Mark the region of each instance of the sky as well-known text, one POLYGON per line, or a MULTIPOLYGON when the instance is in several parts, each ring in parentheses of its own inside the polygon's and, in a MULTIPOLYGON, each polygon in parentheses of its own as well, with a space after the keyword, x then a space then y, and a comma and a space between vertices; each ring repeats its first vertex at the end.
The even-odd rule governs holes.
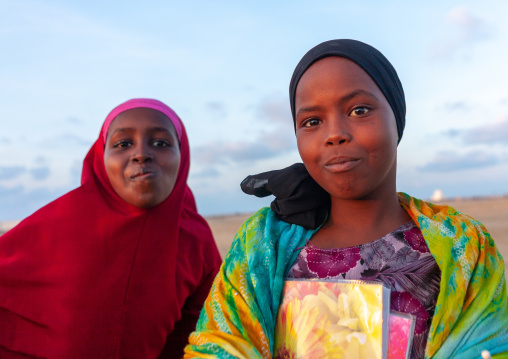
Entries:
POLYGON ((501 14, 508 14, 508 2, 500 0, 468 1, 431 0, 423 2, 361 0, 357 1, 167 1, 115 1, 0 0, 0 221, 19 220, 79 185, 82 161, 98 134, 103 121, 111 109, 130 98, 147 97, 159 99, 174 109, 186 126, 191 146, 191 168, 188 182, 195 195, 199 211, 205 215, 215 215, 251 212, 270 203, 273 198, 260 199, 242 194, 239 184, 247 175, 288 166, 299 161, 288 100, 289 82, 294 68, 305 52, 322 41, 338 38, 352 38, 368 43, 381 51, 395 67, 403 84, 407 106, 406 128, 398 150, 397 189, 427 200, 437 188, 448 198, 508 194, 508 23, 501 14))

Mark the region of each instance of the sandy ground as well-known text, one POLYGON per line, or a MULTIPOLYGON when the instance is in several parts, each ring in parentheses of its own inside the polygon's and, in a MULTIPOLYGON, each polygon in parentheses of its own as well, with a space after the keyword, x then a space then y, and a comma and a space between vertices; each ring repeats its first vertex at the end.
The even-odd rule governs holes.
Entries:
MULTIPOLYGON (((508 261, 508 197, 501 197, 497 198, 461 199, 446 201, 446 203, 467 214, 483 222, 491 234, 505 260, 508 261)), ((238 214, 229 216, 215 216, 206 218, 211 228, 217 243, 220 252, 223 258, 230 246, 236 232, 243 222, 251 214, 238 214)), ((506 272, 508 277, 508 269, 506 272)))

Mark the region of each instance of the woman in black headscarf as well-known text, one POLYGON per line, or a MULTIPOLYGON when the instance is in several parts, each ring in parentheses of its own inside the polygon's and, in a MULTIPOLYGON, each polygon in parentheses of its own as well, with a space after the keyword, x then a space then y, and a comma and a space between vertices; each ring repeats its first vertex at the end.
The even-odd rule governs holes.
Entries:
MULTIPOLYGON (((309 174, 301 162, 284 169, 266 172, 249 176, 242 182, 241 187, 245 193, 263 197, 273 194, 276 198, 272 203, 271 208, 280 218, 289 223, 302 225, 307 228, 315 229, 323 222, 330 206, 330 195, 319 186, 309 174)), ((395 70, 389 61, 376 49, 364 43, 354 40, 343 39, 324 42, 308 51, 295 68, 289 87, 290 105, 296 133, 295 97, 298 83, 303 75, 312 64, 324 58, 333 56, 342 57, 354 62, 364 70, 372 79, 382 92, 393 111, 397 127, 398 144, 401 140, 405 125, 406 105, 402 85, 395 70)))
MULTIPOLYGON (((358 345, 364 344, 352 323, 333 323, 309 334, 309 324, 318 315, 311 310, 306 314, 304 299, 296 311, 306 316, 304 320, 278 314, 280 303, 287 303, 282 290, 285 279, 360 280, 381 282, 390 289, 391 310, 414 315, 415 321, 411 357, 476 358, 484 348, 495 354, 508 353, 508 303, 503 261, 490 235, 481 223, 447 206, 437 206, 396 191, 397 147, 405 127, 405 103, 403 89, 394 68, 382 54, 371 46, 355 40, 332 40, 316 46, 305 55, 295 69, 290 86, 290 99, 299 153, 304 162, 284 169, 247 177, 241 185, 245 192, 259 196, 274 194, 276 198, 271 207, 260 210, 245 222, 238 232, 204 307, 196 331, 191 335, 185 356, 261 358, 314 357, 337 357, 337 342, 347 331, 347 342, 359 340, 358 345), (313 344, 331 342, 331 354, 313 344), (303 322, 302 332, 305 338, 293 336, 303 322), (301 350, 317 350, 306 356, 301 350)), ((371 357, 360 349, 360 355, 371 357)))

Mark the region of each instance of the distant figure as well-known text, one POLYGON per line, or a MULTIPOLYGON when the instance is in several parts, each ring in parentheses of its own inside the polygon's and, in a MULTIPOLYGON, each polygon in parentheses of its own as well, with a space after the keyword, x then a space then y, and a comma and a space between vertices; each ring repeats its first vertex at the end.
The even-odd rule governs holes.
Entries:
POLYGON ((431 201, 435 202, 439 202, 443 201, 444 198, 442 190, 438 189, 436 189, 433 193, 431 197, 431 201))
MULTIPOLYGON (((316 46, 303 57, 294 71, 290 85, 290 101, 298 149, 304 163, 248 177, 241 184, 245 192, 259 196, 274 194, 276 198, 270 208, 263 208, 247 220, 239 230, 204 306, 197 328, 185 350, 185 357, 242 358, 290 358, 300 346, 291 331, 277 334, 275 325, 285 279, 342 279, 380 281, 391 290, 391 310, 413 314, 417 318, 410 358, 480 358, 482 350, 489 350, 492 355, 508 354, 508 298, 503 260, 486 228, 479 222, 446 205, 435 205, 396 191, 397 146, 403 135, 406 108, 403 89, 395 70, 386 58, 375 48, 356 40, 332 40, 316 46)), ((309 314, 300 324, 315 318, 309 314)), ((325 329, 320 335, 325 337, 329 334, 325 329)))
POLYGON ((221 259, 207 223, 197 212, 193 196, 186 183, 189 169, 189 144, 183 124, 173 110, 157 100, 133 99, 118 106, 107 116, 98 138, 84 160, 81 186, 43 207, 0 238, 0 358, 180 358, 189 333, 194 329, 201 308, 220 265, 221 259))

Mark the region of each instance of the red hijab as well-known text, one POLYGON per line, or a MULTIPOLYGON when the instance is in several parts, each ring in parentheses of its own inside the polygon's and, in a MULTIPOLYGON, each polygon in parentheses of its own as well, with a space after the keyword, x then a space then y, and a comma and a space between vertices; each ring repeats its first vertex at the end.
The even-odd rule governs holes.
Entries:
POLYGON ((186 183, 189 169, 189 145, 184 127, 177 115, 167 106, 157 100, 133 99, 117 107, 108 115, 99 137, 88 153, 84 161, 81 186, 43 207, 0 238, 0 358, 28 356, 58 358, 157 358, 162 351, 171 352, 170 338, 175 327, 188 327, 187 331, 192 330, 192 323, 178 324, 191 302, 195 316, 205 298, 220 263, 220 257, 208 225, 197 212, 193 196, 186 183), (175 186, 171 194, 161 203, 153 208, 143 209, 130 205, 120 198, 113 189, 107 176, 104 164, 104 148, 107 131, 113 119, 121 112, 140 107, 158 110, 167 116, 175 126, 180 142, 181 162, 175 186))

